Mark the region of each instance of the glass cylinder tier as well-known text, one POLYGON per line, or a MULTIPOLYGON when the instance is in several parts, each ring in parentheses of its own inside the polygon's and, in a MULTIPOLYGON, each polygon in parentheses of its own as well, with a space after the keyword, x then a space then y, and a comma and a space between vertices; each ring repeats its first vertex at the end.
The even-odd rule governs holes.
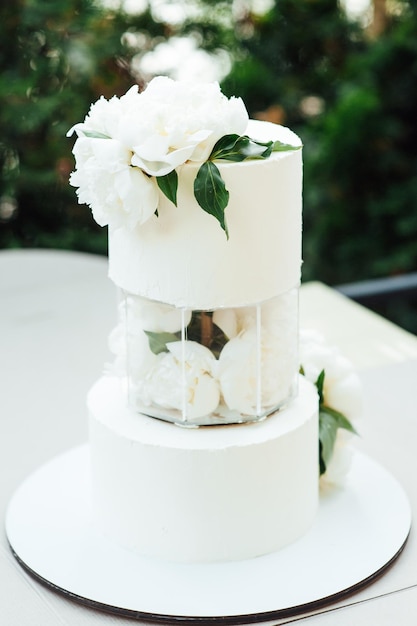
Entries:
POLYGON ((284 407, 296 395, 298 374, 298 288, 264 302, 235 308, 219 308, 210 311, 192 310, 154 301, 125 292, 120 307, 120 322, 111 335, 110 346, 116 356, 115 367, 118 372, 125 369, 130 406, 140 413, 186 426, 215 425, 257 421, 284 407))

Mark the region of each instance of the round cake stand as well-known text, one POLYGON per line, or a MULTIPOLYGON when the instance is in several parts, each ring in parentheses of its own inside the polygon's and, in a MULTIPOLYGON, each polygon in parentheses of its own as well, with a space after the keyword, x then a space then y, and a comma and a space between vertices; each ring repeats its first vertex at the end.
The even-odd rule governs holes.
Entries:
POLYGON ((223 623, 242 623, 280 618, 318 608, 363 587, 382 573, 400 553, 406 541, 411 523, 410 505, 403 489, 387 471, 366 456, 356 452, 346 486, 342 489, 329 491, 323 495, 315 524, 307 534, 295 543, 276 553, 244 561, 206 564, 182 564, 165 562, 141 557, 116 545, 97 532, 92 522, 89 474, 89 448, 83 445, 57 457, 28 477, 15 493, 9 505, 6 518, 6 531, 11 548, 21 565, 39 580, 55 590, 86 605, 115 614, 155 621, 203 621, 219 620, 223 623))

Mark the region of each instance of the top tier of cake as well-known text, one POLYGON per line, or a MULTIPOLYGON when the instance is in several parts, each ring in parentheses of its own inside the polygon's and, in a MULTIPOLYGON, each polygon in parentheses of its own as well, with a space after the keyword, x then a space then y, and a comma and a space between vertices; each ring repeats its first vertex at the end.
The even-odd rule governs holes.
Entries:
MULTIPOLYGON (((223 307, 232 307, 262 302, 298 286, 300 279, 301 257, 302 159, 301 150, 290 150, 279 152, 273 152, 269 158, 239 162, 215 161, 229 192, 229 201, 225 212, 229 233, 229 240, 215 218, 201 209, 194 198, 193 185, 200 163, 188 162, 178 168, 178 201, 176 207, 160 192, 158 214, 132 229, 125 227, 109 227, 109 275, 116 285, 134 294, 180 307, 207 310, 223 307)), ((295 146, 301 146, 300 139, 287 128, 270 123, 250 120, 246 133, 252 139, 263 141, 278 141, 295 146)))

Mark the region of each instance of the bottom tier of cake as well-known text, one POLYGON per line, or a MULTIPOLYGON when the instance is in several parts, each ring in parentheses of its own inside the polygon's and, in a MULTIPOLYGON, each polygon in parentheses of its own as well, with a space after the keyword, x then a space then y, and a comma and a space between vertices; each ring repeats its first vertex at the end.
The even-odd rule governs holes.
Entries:
POLYGON ((258 423, 239 425, 187 429, 138 414, 127 407, 125 390, 120 380, 112 377, 103 377, 92 388, 88 397, 94 516, 97 527, 114 541, 143 555, 171 561, 200 562, 242 560, 276 551, 300 538, 313 525, 318 505, 318 400, 315 387, 300 376, 298 397, 284 410, 258 423))

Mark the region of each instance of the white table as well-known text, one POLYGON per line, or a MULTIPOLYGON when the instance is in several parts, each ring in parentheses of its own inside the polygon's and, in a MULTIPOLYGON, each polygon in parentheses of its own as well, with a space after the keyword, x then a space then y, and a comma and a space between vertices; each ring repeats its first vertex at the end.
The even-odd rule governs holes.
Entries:
MULTIPOLYGON (((107 278, 107 259, 79 253, 35 251, 0 251, 0 509, 3 520, 9 498, 22 480, 46 460, 86 440, 87 428, 85 397, 89 387, 100 374, 109 356, 106 345, 107 336, 116 319, 116 290, 107 278)), ((416 458, 417 428, 417 404, 414 397, 417 380, 417 338, 347 299, 319 283, 310 283, 301 288, 301 326, 320 329, 332 343, 337 343, 358 368, 365 387, 365 414, 360 428, 361 438, 358 445, 391 471, 407 490, 417 520, 416 458)), ((313 615, 302 617, 300 622, 315 626, 339 625, 414 625, 417 612, 417 545, 412 531, 404 552, 384 576, 362 591, 313 615)), ((135 620, 118 618, 80 606, 42 586, 22 571, 10 553, 3 530, 0 542, 0 623, 6 626, 28 626, 138 624, 135 620)), ((292 620, 274 620, 274 624, 287 623, 292 620)))

